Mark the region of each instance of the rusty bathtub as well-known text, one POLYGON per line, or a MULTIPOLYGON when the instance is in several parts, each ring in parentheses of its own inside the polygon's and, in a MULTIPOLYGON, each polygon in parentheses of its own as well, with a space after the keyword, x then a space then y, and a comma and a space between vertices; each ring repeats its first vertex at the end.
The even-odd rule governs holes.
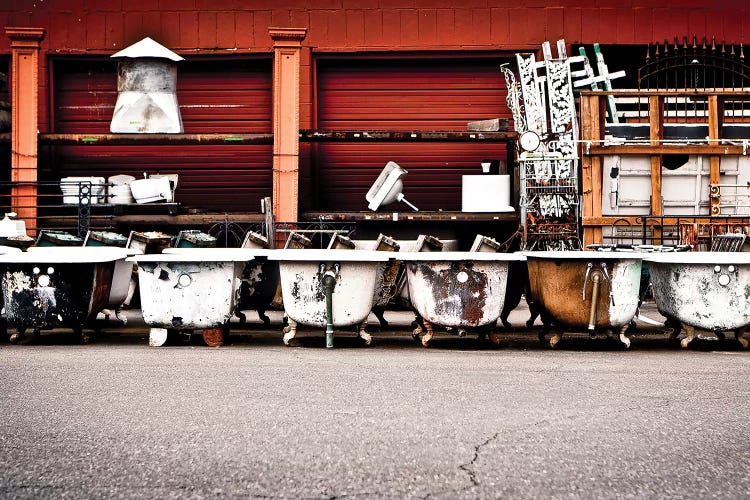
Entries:
POLYGON ((365 322, 372 308, 378 270, 396 254, 390 252, 359 250, 334 250, 286 249, 272 251, 268 258, 279 262, 280 277, 284 307, 290 323, 284 330, 283 342, 287 345, 296 337, 297 323, 326 329, 326 347, 333 348, 333 328, 359 325, 358 335, 368 346, 372 338, 364 329, 365 322))
POLYGON ((573 251, 544 251, 540 252, 525 252, 527 262, 531 292, 542 312, 544 327, 540 339, 550 332, 551 323, 558 327, 557 333, 553 334, 549 342, 552 347, 556 346, 566 328, 585 329, 593 336, 598 332, 605 331, 611 336, 616 336, 625 348, 631 346, 626 331, 638 311, 641 270, 644 254, 637 252, 573 251))
MULTIPOLYGON (((685 252, 650 254, 645 259, 649 265, 654 297, 658 309, 665 316, 679 321, 686 334, 680 345, 687 347, 700 331, 712 332, 722 339, 724 331, 732 331, 745 349, 749 341, 742 336, 750 322, 750 254, 742 252, 685 252)), ((675 337, 681 332, 678 327, 671 336, 675 337)))
POLYGON ((169 250, 175 253, 150 254, 131 257, 127 260, 137 263, 142 315, 144 322, 150 327, 149 346, 161 346, 178 333, 189 334, 194 330, 202 330, 203 339, 208 346, 222 346, 228 331, 228 324, 233 314, 242 272, 247 262, 268 251, 260 250, 216 248, 184 248, 169 250))
POLYGON ((405 253, 399 254, 399 259, 405 262, 408 287, 411 304, 422 319, 425 328, 416 330, 413 335, 421 337, 421 342, 426 348, 433 337, 433 324, 456 329, 462 337, 468 329, 477 329, 481 336, 488 331, 494 344, 499 340, 492 330, 503 309, 506 292, 509 267, 511 262, 523 260, 520 254, 448 251, 450 252, 405 253))
POLYGON ((86 323, 95 318, 97 313, 108 305, 115 263, 128 257, 125 249, 100 247, 47 247, 28 252, 0 255, 0 265, 3 269, 2 278, 3 298, 8 325, 17 329, 10 337, 10 342, 16 342, 30 327, 36 337, 43 328, 70 327, 86 343, 90 337, 83 330, 86 323))

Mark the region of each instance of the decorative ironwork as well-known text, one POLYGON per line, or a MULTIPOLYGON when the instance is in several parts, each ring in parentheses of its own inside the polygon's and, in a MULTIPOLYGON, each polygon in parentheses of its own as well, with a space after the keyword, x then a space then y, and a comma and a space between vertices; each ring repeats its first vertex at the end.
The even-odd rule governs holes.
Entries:
POLYGON ((546 110, 542 94, 542 90, 537 72, 538 65, 533 54, 526 57, 516 53, 516 58, 519 71, 520 86, 523 99, 523 106, 525 113, 525 122, 527 129, 532 131, 542 136, 547 133, 546 110))
POLYGON ((727 44, 723 41, 718 46, 714 37, 709 44, 705 36, 700 44, 694 35, 691 44, 685 36, 680 44, 676 36, 672 45, 666 39, 663 44, 648 45, 646 56, 646 62, 638 71, 638 88, 642 90, 671 89, 683 90, 703 89, 724 90, 750 87, 750 66, 746 65, 743 45, 727 44))
POLYGON ((525 112, 520 88, 514 74, 510 69, 507 63, 500 66, 500 69, 505 79, 507 91, 506 102, 512 113, 514 126, 515 131, 520 134, 528 130, 525 117, 525 112))
POLYGON ((209 226, 207 233, 217 238, 217 242, 220 242, 220 246, 230 248, 239 247, 242 243, 246 234, 250 231, 258 232, 265 235, 264 224, 261 222, 244 222, 234 221, 230 219, 228 214, 225 214, 224 220, 220 222, 216 222, 209 226))

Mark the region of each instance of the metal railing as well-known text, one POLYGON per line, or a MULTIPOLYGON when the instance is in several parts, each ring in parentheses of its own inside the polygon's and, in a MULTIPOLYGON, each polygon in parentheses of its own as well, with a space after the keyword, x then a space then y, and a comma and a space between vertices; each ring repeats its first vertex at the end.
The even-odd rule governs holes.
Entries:
POLYGON ((750 235, 750 216, 725 216, 713 217, 688 215, 684 216, 667 215, 661 216, 648 215, 635 217, 637 224, 631 224, 629 218, 622 218, 615 221, 609 228, 609 233, 603 236, 604 243, 614 244, 686 245, 692 245, 694 250, 710 250, 717 236, 732 234, 750 235))

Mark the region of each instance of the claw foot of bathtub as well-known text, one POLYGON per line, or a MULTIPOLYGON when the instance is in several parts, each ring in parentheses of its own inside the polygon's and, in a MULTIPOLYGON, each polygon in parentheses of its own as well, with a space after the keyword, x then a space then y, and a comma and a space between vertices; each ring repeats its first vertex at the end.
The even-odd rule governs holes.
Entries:
POLYGON ((412 338, 414 341, 418 341, 420 339, 422 332, 422 331, 421 327, 416 327, 411 333, 412 338))
POLYGON ((165 328, 151 328, 149 332, 149 346, 154 347, 159 347, 163 346, 167 343, 168 335, 168 330, 165 328))
POLYGON ((557 333, 559 334, 553 334, 549 341, 549 346, 554 349, 558 346, 557 345, 561 339, 562 335, 562 333, 557 333))
POLYGON ((421 335, 421 344, 425 347, 429 347, 429 344, 433 337, 434 333, 433 326, 427 320, 423 319, 422 321, 424 326, 424 330, 427 332, 421 335))
POLYGON ((297 323, 290 319, 289 318, 288 324, 283 330, 283 342, 285 346, 290 346, 292 341, 295 339, 297 328, 297 323))
POLYGON ((224 346, 226 338, 226 332, 224 328, 218 327, 220 328, 203 329, 201 333, 203 341, 208 347, 219 347, 224 346))
POLYGON ((365 346, 370 346, 372 342, 372 335, 367 332, 366 331, 367 322, 365 320, 359 327, 358 332, 358 336, 363 342, 365 346))
POLYGON ((26 329, 18 327, 16 331, 11 334, 9 338, 9 342, 12 344, 17 344, 24 334, 26 329))
POLYGON ((680 344, 682 348, 687 348, 696 337, 696 333, 695 328, 685 325, 684 328, 686 333, 686 337, 681 340, 680 344))
POLYGON ((734 332, 735 336, 735 338, 741 345, 743 349, 747 349, 750 345, 750 341, 744 338, 745 328, 740 328, 742 329, 739 329, 734 332))
POLYGON ((625 333, 620 333, 619 336, 619 341, 621 342, 625 349, 626 349, 630 348, 631 344, 631 340, 629 339, 625 333))
POLYGON ((493 346, 499 346, 501 343, 500 335, 494 332, 493 332, 489 334, 489 339, 493 346))

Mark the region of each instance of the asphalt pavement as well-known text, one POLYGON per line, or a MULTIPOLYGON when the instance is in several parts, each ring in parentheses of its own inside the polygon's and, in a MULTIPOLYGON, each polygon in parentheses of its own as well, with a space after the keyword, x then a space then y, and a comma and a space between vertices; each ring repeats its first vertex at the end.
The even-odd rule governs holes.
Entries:
POLYGON ((249 326, 235 329, 231 346, 208 348, 197 340, 168 347, 148 348, 147 329, 132 311, 127 328, 106 327, 91 345, 81 345, 66 331, 45 332, 39 340, 12 346, 0 342, 0 498, 731 498, 750 498, 750 438, 748 434, 750 354, 733 341, 702 339, 686 350, 670 341, 662 328, 641 324, 628 351, 612 340, 567 334, 554 351, 521 328, 526 312, 520 308, 510 318, 517 327, 501 334, 501 346, 441 332, 427 350, 410 339, 407 313, 388 313, 393 328, 375 333, 372 347, 364 347, 348 332, 340 332, 333 350, 326 350, 322 331, 303 329, 299 347, 283 347, 277 315, 272 329, 262 329, 251 316, 249 326))

